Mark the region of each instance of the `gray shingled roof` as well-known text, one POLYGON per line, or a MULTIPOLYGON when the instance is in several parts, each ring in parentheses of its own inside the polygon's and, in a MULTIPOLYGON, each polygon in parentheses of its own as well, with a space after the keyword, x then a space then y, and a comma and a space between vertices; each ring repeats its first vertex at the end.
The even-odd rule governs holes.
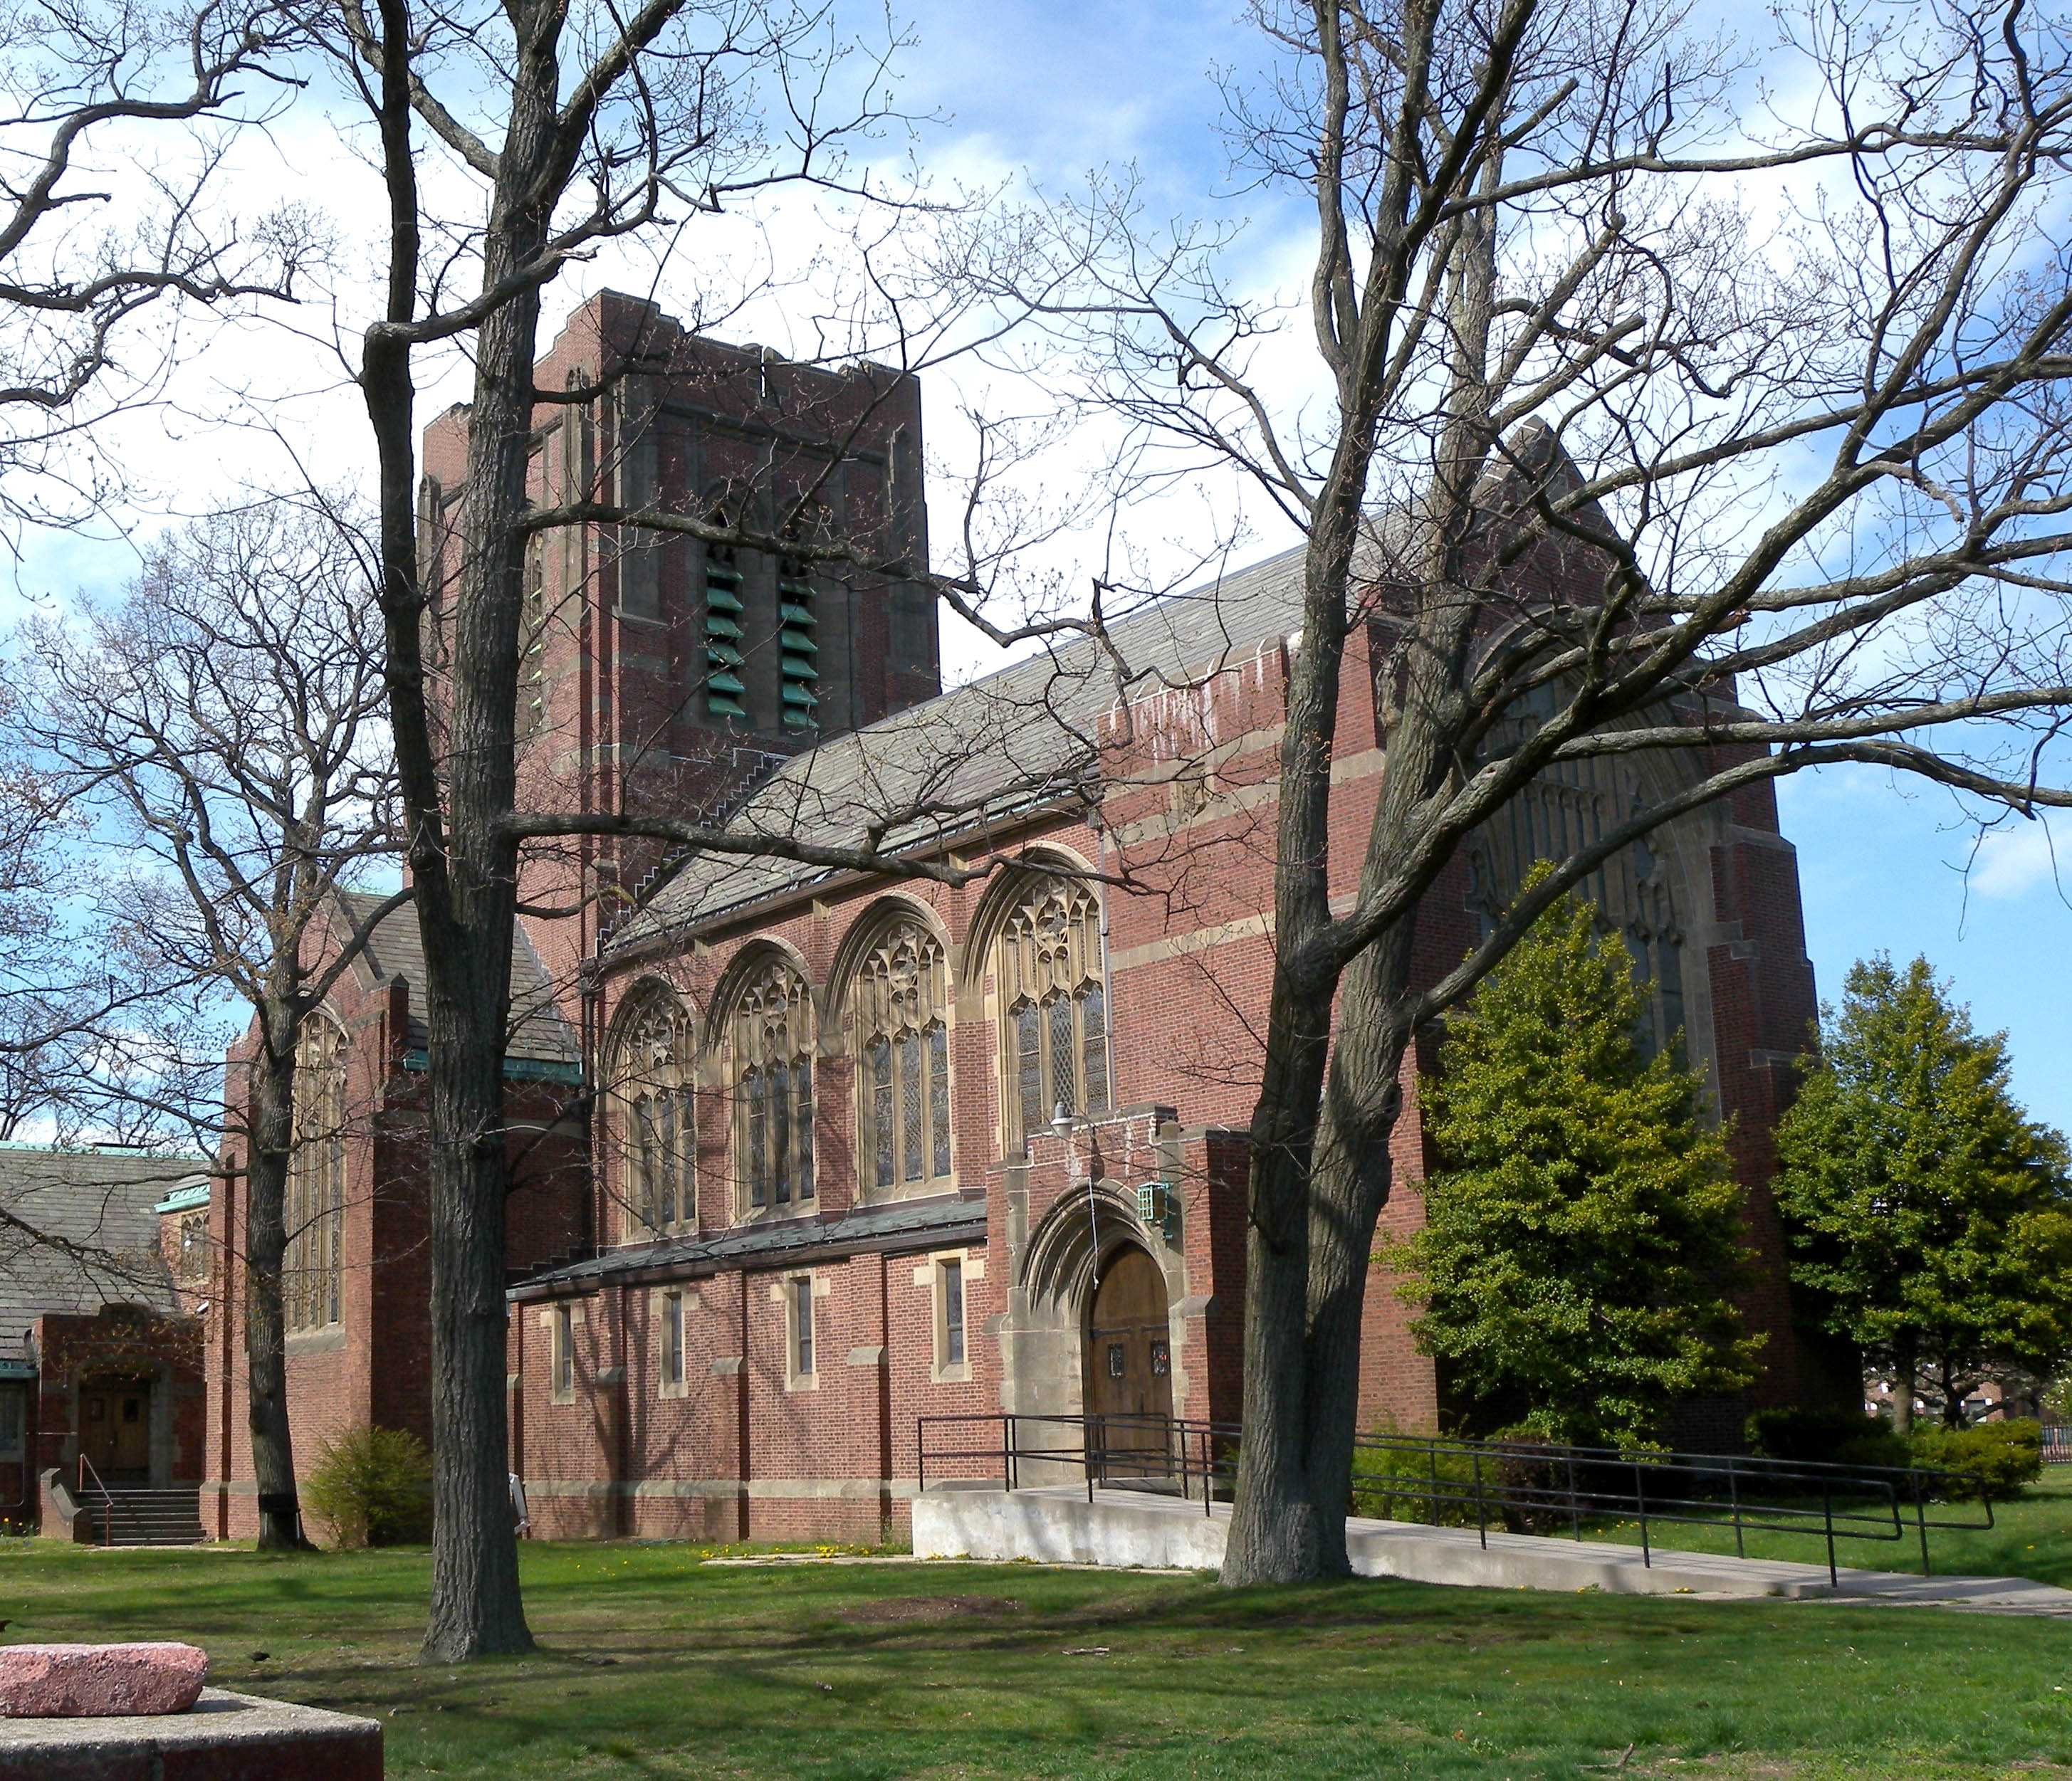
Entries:
MULTIPOLYGON (((580 1062, 576 1037, 554 1005, 550 977, 520 925, 514 934, 512 956, 512 1036, 505 1050, 508 1057, 575 1066, 580 1062)), ((415 908, 407 905, 387 915, 378 924, 356 966, 364 983, 386 983, 401 975, 410 991, 410 1024, 406 1045, 421 1050, 425 1046, 426 970, 419 926, 415 908)), ((342 892, 338 894, 349 920, 356 925, 386 899, 382 893, 342 892)))
POLYGON ((749 1262, 861 1249, 927 1248, 960 1236, 982 1237, 987 1224, 985 1199, 947 1195, 859 1208, 829 1218, 812 1217, 756 1223, 707 1234, 669 1238, 615 1248, 598 1256, 536 1274, 508 1291, 509 1299, 528 1299, 584 1289, 627 1272, 701 1273, 749 1262))
POLYGON ((96 1315, 105 1303, 131 1303, 162 1311, 178 1308, 172 1275, 158 1248, 159 1221, 153 1207, 173 1189, 206 1176, 204 1160, 193 1156, 164 1156, 113 1150, 68 1151, 7 1143, 0 1147, 0 1352, 10 1352, 36 1317, 48 1311, 96 1315))
MULTIPOLYGON (((1089 642, 1074 640, 791 758, 749 801, 728 824, 734 831, 793 837, 827 845, 860 846, 874 822, 893 813, 922 813, 888 831, 887 846, 906 849, 970 832, 1019 810, 1087 786, 1093 764, 1095 724, 1119 696, 1114 663, 1089 642)), ((1109 627, 1113 646, 1142 687, 1162 675, 1194 675, 1225 657, 1244 655, 1299 625, 1303 550, 1300 545, 1244 570, 1157 601, 1109 627)), ((771 859, 705 854, 691 859, 619 933, 606 955, 826 876, 823 869, 771 859)))

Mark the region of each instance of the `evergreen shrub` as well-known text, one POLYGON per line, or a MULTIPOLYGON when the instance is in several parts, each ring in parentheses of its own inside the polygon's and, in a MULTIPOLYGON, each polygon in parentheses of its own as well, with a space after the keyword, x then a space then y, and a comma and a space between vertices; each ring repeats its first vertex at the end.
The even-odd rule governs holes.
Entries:
POLYGON ((2033 1419, 2013 1419, 1956 1430, 1936 1426, 1916 1430, 1912 1440, 1914 1463, 1961 1473, 1980 1494, 1992 1500, 2008 1500, 2019 1496, 2023 1484, 2034 1481, 2041 1473, 2041 1425, 2033 1419))
POLYGON ((1868 1467, 1906 1467, 1915 1463, 1906 1441, 1881 1420, 1850 1410, 1794 1409, 1758 1411, 1748 1418, 1745 1432, 1750 1451, 1759 1456, 1800 1463, 1817 1463, 1868 1467))
MULTIPOLYGON (((1355 1449, 1353 1463, 1353 1514, 1362 1516, 1430 1525, 1474 1527, 1478 1520, 1474 1495, 1474 1456, 1466 1451, 1441 1450, 1435 1455, 1424 1447, 1359 1448, 1355 1449)), ((1385 1422, 1374 1431, 1380 1436, 1393 1436, 1401 1432, 1385 1422)), ((1495 1482, 1486 1471, 1486 1483, 1495 1482)))
POLYGON ((327 1527, 334 1546, 376 1546, 424 1541, 430 1535, 431 1461, 421 1442, 407 1431, 361 1425, 327 1443, 299 1492, 303 1508, 327 1527))

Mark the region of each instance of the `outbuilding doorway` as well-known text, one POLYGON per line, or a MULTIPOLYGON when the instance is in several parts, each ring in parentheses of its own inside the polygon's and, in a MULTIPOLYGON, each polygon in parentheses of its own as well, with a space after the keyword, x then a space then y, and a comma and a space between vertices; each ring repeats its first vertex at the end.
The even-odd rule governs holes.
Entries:
POLYGON ((80 1451, 103 1483, 148 1483, 150 1480, 151 1381, 147 1379, 103 1378, 81 1381, 80 1386, 80 1451))
POLYGON ((1164 1478, 1171 1473, 1170 1420, 1173 1410, 1170 1321, 1164 1275, 1148 1251, 1133 1243, 1112 1250, 1104 1261, 1089 1307, 1085 1349, 1085 1403, 1091 1415, 1120 1420, 1100 1423, 1090 1445, 1097 1475, 1107 1478, 1164 1478))

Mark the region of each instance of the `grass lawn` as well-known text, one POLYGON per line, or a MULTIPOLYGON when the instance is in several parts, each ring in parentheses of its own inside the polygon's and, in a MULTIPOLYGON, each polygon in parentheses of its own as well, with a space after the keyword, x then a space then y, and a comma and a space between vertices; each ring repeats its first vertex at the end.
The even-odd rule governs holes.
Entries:
POLYGON ((112 1553, 11 1541, 0 1546, 0 1640, 183 1636, 208 1648, 219 1683, 384 1717, 391 1776, 775 1778, 1268 1781, 1366 1777, 1964 1777, 2072 1772, 2072 1626, 1935 1611, 1502 1593, 1379 1582, 1233 1593, 1196 1577, 937 1564, 743 1568, 708 1565, 685 1546, 528 1544, 523 1564, 537 1654, 457 1668, 416 1663, 429 1572, 421 1550, 278 1558, 239 1550, 112 1553))
MULTIPOLYGON (((2023 1577, 2072 1589, 2072 1467, 2049 1467, 2040 1483, 2026 1487, 2021 1500, 1992 1504, 1994 1528, 1979 1531, 1930 1531, 1930 1562, 1937 1574, 2023 1577)), ((1836 1561, 1845 1567, 1918 1573, 1920 1545, 1910 1521, 1904 1540, 1897 1543, 1837 1538, 1836 1561)), ((1732 1529, 1704 1525, 1650 1523, 1651 1545, 1688 1550, 1731 1553, 1735 1549, 1732 1529)), ((1825 1544, 1816 1536, 1749 1531, 1745 1535, 1747 1556, 1824 1564, 1825 1544)), ((1585 1539, 1637 1545, 1638 1524, 1630 1520, 1585 1525, 1585 1539)), ((1948 1508, 1951 1519, 1980 1520, 1984 1511, 1975 1503, 1948 1508)))

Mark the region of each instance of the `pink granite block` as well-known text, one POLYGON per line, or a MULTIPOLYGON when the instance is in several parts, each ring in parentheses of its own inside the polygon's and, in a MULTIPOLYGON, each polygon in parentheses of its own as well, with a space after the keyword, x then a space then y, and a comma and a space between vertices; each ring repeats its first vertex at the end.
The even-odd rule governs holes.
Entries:
POLYGON ((117 1717, 183 1713, 198 1700, 208 1675, 208 1654, 198 1648, 171 1641, 96 1645, 20 1645, 0 1647, 0 1717, 117 1717))

